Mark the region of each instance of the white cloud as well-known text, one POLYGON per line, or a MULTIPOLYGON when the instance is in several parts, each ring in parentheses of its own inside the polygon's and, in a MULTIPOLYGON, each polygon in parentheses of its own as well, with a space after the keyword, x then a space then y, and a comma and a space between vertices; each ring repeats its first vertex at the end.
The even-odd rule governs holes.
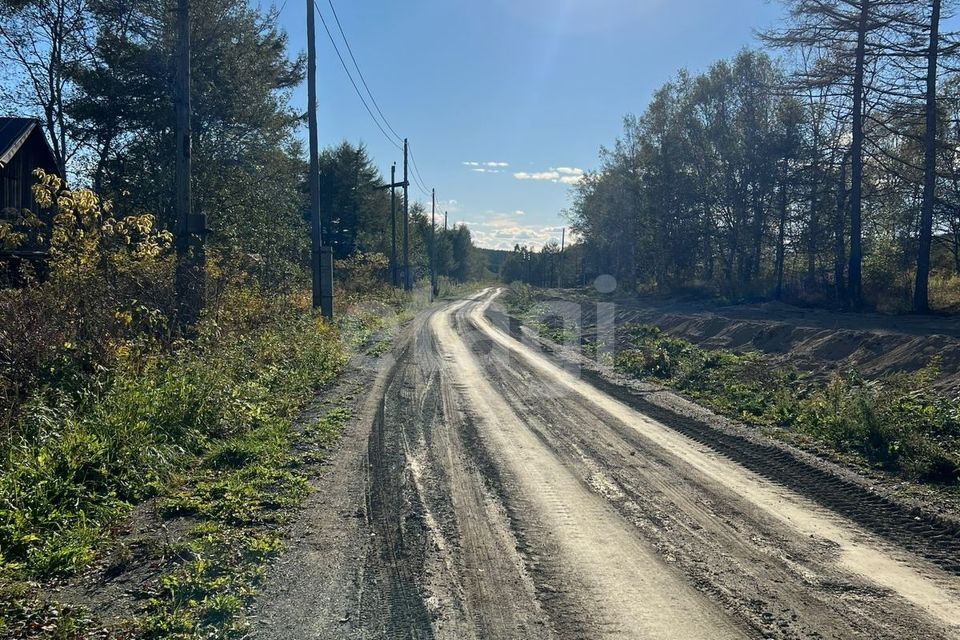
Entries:
POLYGON ((487 212, 482 220, 474 221, 461 221, 470 228, 472 237, 476 245, 487 248, 495 249, 512 250, 517 244, 530 246, 537 250, 550 241, 560 242, 563 227, 557 226, 542 226, 518 223, 517 217, 525 213, 519 210, 511 213, 505 213, 487 212))
POLYGON ((533 180, 556 181, 559 177, 559 173, 551 171, 545 172, 537 172, 533 173, 525 172, 518 172, 514 173, 514 177, 519 180, 533 180))
POLYGON ((476 173, 502 173, 504 168, 509 167, 509 163, 500 161, 489 161, 485 162, 469 161, 465 161, 461 163, 476 173))
POLYGON ((517 172, 513 174, 516 179, 521 180, 546 181, 569 185, 574 185, 580 182, 583 178, 585 172, 582 169, 569 167, 555 167, 546 171, 536 172, 517 172))

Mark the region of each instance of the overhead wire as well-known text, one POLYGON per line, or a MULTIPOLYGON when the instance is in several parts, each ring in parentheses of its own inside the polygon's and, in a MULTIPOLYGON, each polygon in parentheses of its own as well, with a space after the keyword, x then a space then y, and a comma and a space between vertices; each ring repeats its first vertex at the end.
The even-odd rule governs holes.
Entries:
MULTIPOLYGON (((360 81, 370 99, 370 104, 365 98, 358 85, 316 0, 313 0, 313 5, 319 16, 329 40, 335 51, 342 67, 362 104, 370 117, 389 143, 402 152, 403 139, 390 124, 376 100, 371 89, 365 79, 347 38, 332 0, 327 0, 339 31, 360 81), (374 114, 374 110, 379 114, 379 118, 374 114), (369 107, 371 102, 374 108, 369 107)), ((413 168, 412 175, 414 183, 425 197, 431 197, 431 192, 421 174, 411 145, 408 141, 408 150, 413 168)))
POLYGON ((387 140, 398 149, 403 149, 387 132, 374 114, 359 88, 350 71, 340 50, 316 1, 314 0, 313 4, 318 14, 330 41, 340 61, 341 65, 348 77, 358 97, 361 101, 367 112, 378 128, 387 140))
POLYGON ((426 186, 418 167, 412 147, 408 141, 408 148, 413 170, 412 174, 414 178, 414 181, 424 194, 424 195, 429 197, 431 195, 430 191, 426 186))
POLYGON ((386 126, 400 143, 403 139, 396 131, 385 116, 374 96, 369 86, 355 57, 348 39, 343 28, 332 0, 327 0, 332 12, 341 36, 345 44, 350 57, 353 62, 359 77, 367 93, 377 112, 386 126))

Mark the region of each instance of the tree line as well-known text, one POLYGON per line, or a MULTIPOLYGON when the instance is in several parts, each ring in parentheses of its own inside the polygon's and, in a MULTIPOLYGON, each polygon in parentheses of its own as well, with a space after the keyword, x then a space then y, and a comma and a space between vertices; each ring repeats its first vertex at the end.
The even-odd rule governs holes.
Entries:
MULTIPOLYGON (((322 219, 324 243, 331 245, 335 258, 344 259, 357 252, 390 255, 392 251, 393 225, 389 191, 382 187, 387 184, 364 146, 345 142, 322 151, 320 158, 320 194, 321 210, 335 213, 322 219)), ((487 261, 482 251, 474 246, 469 228, 464 223, 445 229, 442 211, 437 211, 436 230, 432 226, 431 212, 420 202, 411 202, 409 209, 409 261, 414 280, 429 277, 431 242, 436 242, 435 254, 437 275, 461 283, 483 278, 487 272, 487 261)), ((402 268, 403 192, 397 189, 395 206, 398 268, 402 268)))
MULTIPOLYGON (((151 212, 161 228, 175 228, 173 181, 175 157, 173 93, 176 45, 175 2, 138 0, 0 0, 0 54, 5 76, 0 82, 0 98, 8 115, 37 116, 45 126, 58 166, 72 187, 87 186, 112 203, 116 217, 151 212)), ((275 8, 259 9, 242 0, 195 0, 191 3, 193 52, 191 63, 193 211, 205 214, 210 230, 208 242, 222 264, 239 265, 269 287, 280 288, 303 284, 310 251, 306 188, 308 170, 300 134, 304 116, 291 103, 292 90, 305 79, 303 56, 291 54, 275 8)), ((385 182, 363 146, 344 143, 322 151, 322 213, 325 242, 333 245, 340 260, 354 253, 388 253, 390 239, 389 192, 375 190, 385 182)), ((483 271, 465 227, 439 233, 438 250, 442 274, 462 281, 483 271)), ((411 203, 412 265, 425 272, 429 231, 421 206, 411 203)))
POLYGON ((938 296, 960 275, 960 78, 954 66, 957 39, 943 28, 955 6, 950 0, 783 0, 788 13, 781 27, 760 34, 766 50, 745 50, 697 75, 684 71, 656 91, 643 114, 625 117, 623 132, 611 147, 601 149, 601 165, 574 188, 573 202, 566 213, 583 242, 583 272, 611 273, 628 289, 700 289, 735 297, 771 297, 856 308, 868 306, 926 312, 931 308, 931 276, 938 296))

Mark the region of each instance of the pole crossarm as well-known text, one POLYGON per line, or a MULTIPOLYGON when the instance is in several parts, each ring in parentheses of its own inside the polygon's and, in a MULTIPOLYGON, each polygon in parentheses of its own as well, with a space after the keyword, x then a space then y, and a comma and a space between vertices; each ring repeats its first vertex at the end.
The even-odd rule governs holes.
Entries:
POLYGON ((377 191, 386 190, 393 188, 404 188, 409 186, 409 181, 402 181, 383 185, 372 188, 377 191))

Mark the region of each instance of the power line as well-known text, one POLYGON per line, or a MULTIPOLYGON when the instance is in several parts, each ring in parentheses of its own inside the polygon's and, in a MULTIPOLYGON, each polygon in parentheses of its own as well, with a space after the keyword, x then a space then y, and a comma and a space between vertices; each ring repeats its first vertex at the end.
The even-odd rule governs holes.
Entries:
POLYGON ((413 175, 415 182, 425 196, 430 196, 430 190, 426 187, 425 182, 422 178, 413 152, 412 145, 408 145, 413 169, 413 175))
POLYGON ((386 126, 394 135, 398 141, 402 141, 402 138, 391 125, 380 108, 362 73, 362 71, 355 57, 347 37, 342 26, 332 0, 327 0, 338 27, 340 33, 348 51, 350 57, 354 64, 360 79, 376 110, 386 126))
MULTIPOLYGON (((332 0, 327 0, 341 36, 358 75, 380 119, 374 113, 360 89, 349 68, 316 0, 312 0, 329 40, 335 51, 343 69, 361 102, 369 115, 386 139, 400 151, 403 147, 397 142, 403 139, 391 125, 383 113, 364 77, 344 31, 332 0), (387 131, 388 129, 396 139, 391 138, 387 131)), ((422 177, 411 146, 408 147, 412 163, 414 183, 425 197, 429 197, 431 193, 422 177)))
POLYGON ((316 1, 314 0, 313 4, 319 16, 330 41, 340 61, 341 65, 348 77, 358 97, 361 101, 369 115, 386 139, 399 150, 403 148, 394 140, 389 135, 376 117, 362 94, 347 65, 333 36, 316 1))

